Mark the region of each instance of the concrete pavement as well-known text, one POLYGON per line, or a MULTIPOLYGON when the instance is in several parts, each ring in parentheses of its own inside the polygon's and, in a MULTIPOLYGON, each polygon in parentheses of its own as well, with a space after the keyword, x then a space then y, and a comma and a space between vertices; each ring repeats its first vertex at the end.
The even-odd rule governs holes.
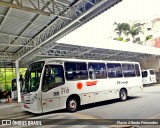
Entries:
MULTIPOLYGON (((106 128, 158 128, 160 127, 160 123, 159 125, 111 125, 106 128)), ((73 118, 78 119, 76 118, 81 119, 95 119, 90 117, 91 116, 84 115, 77 113, 56 113, 55 112, 54 117, 56 116, 57 117, 61 116, 59 117, 63 116, 62 115, 66 117, 67 117, 67 114, 72 120, 73 118)), ((21 103, 13 102, 14 103, 5 104, 7 103, 0 104, 0 111, 9 110, 12 108, 16 109, 20 109, 21 103)), ((149 118, 150 119, 160 119, 160 113, 154 116, 149 118)), ((32 117, 31 112, 30 114, 28 113, 25 115, 23 115, 24 113, 21 115, 24 116, 30 117, 31 116, 30 120, 31 119, 33 119, 34 119, 34 115, 33 118, 32 117)), ((51 115, 50 114, 48 115, 44 115, 45 118, 48 118, 46 117, 51 115)), ((42 116, 38 117, 42 119, 44 117, 42 116)), ((17 115, 14 115, 14 119, 15 117, 17 115)), ((37 119, 39 118, 35 117, 35 119, 37 119)), ((21 114, 19 113, 18 113, 16 114, 21 114)), ((7 115, 8 117, 10 116, 8 115, 7 115)), ((105 126, 104 126, 105 128, 107 127, 105 126)), ((101 126, 103 126, 102 124, 101 126)))
MULTIPOLYGON (((21 103, 17 103, 17 101, 13 101, 10 103, 0 103, 0 115, 3 117, 5 115, 7 119, 8 118, 10 117, 10 113, 6 113, 8 112, 8 110, 12 112, 11 115, 12 116, 15 118, 16 117, 21 118, 25 116, 26 120, 28 117, 32 117, 31 118, 35 116, 36 115, 31 115, 31 113, 27 113, 27 114, 22 110, 21 109, 21 103), (13 110, 17 109, 16 110, 16 111, 13 110), (4 114, 2 114, 3 112, 4 114)), ((52 112, 56 115, 52 116, 57 118, 62 117, 68 117, 68 116, 73 119, 75 118, 78 119, 83 119, 87 118, 88 119, 92 119, 94 116, 93 117, 88 115, 86 112, 85 115, 82 113, 75 113, 69 114, 71 113, 66 113, 66 114, 65 116, 65 112, 61 112, 60 114, 56 112, 52 112)), ((160 123, 159 125, 116 125, 108 126, 111 128, 158 128, 160 127, 160 123)), ((151 90, 149 86, 148 85, 145 89, 148 93, 144 96, 146 100, 146 95, 151 94, 151 92, 155 94, 158 94, 159 93, 159 89, 155 90, 151 90)), ((149 118, 150 119, 160 119, 160 113, 158 114, 157 114, 149 118)), ((46 118, 48 118, 49 114, 46 114, 46 118)), ((158 87, 158 85, 152 85, 154 86, 158 87)), ((112 105, 111 107, 113 107, 112 105)))

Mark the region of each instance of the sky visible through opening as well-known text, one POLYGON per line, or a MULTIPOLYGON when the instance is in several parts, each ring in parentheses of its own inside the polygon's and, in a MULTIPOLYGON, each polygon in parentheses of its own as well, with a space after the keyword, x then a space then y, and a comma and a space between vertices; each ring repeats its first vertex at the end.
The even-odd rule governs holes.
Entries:
POLYGON ((114 30, 115 26, 113 26, 114 22, 125 22, 134 21, 151 20, 160 17, 160 0, 123 0, 123 1, 113 7, 100 15, 96 17, 92 20, 88 22, 64 37, 58 41, 57 42, 63 43, 68 42, 72 43, 73 42, 92 42, 94 39, 94 41, 105 40, 109 34, 110 33, 114 30))

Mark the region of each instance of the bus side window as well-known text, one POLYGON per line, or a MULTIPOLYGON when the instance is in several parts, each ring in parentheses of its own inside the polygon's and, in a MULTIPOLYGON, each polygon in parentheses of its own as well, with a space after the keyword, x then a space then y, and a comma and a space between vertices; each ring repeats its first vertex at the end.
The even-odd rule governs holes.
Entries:
POLYGON ((108 75, 109 78, 116 78, 123 77, 122 73, 121 64, 119 63, 107 63, 108 75))
POLYGON ((135 64, 135 70, 136 76, 140 76, 140 72, 139 65, 137 64, 135 64))
POLYGON ((66 79, 69 80, 81 80, 88 79, 88 77, 87 64, 84 62, 65 62, 65 71, 66 79))
POLYGON ((92 67, 91 65, 89 68, 89 78, 92 79, 96 79, 96 76, 93 68, 92 67))
POLYGON ((92 79, 100 79, 108 77, 107 76, 106 72, 106 68, 105 63, 88 63, 89 70, 88 68, 89 72, 89 78, 92 79))
POLYGON ((135 69, 133 64, 122 64, 122 66, 124 77, 135 77, 136 76, 135 72, 136 74, 135 69))

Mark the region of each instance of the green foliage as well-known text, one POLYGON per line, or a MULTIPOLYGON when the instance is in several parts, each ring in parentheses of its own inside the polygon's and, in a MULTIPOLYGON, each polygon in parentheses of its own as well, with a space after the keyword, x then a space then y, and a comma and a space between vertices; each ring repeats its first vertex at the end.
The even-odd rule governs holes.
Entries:
POLYGON ((116 40, 121 41, 124 39, 121 37, 117 37, 116 40))
POLYGON ((116 23, 115 21, 114 25, 116 25, 116 27, 114 31, 118 34, 119 38, 121 36, 122 32, 122 25, 120 23, 116 23))
POLYGON ((142 45, 143 43, 143 41, 140 41, 136 43, 142 45))
POLYGON ((136 42, 135 37, 137 35, 140 33, 142 33, 141 28, 139 25, 140 24, 135 24, 131 27, 130 32, 131 35, 133 39, 134 44, 136 42))
MULTIPOLYGON (((4 68, 0 68, 0 90, 4 90, 9 91, 11 90, 11 83, 12 79, 16 78, 16 76, 15 69, 12 70, 12 68, 5 68, 7 69, 4 68)), ((20 74, 22 74, 24 76, 26 68, 20 68, 20 74)))
POLYGON ((5 90, 5 86, 4 85, 0 83, 0 90, 5 90))
MULTIPOLYGON (((133 40, 133 42, 136 42, 136 40, 134 39, 136 35, 139 35, 137 34, 142 33, 140 25, 142 25, 138 23, 131 26, 127 23, 116 23, 116 22, 113 24, 118 26, 115 28, 116 33, 117 32, 119 36, 120 37, 123 32, 127 37, 127 39, 129 34, 132 36, 133 40)), ((121 41, 123 40, 120 39, 116 39, 121 41)))
POLYGON ((146 35, 146 41, 152 38, 153 36, 152 35, 148 35, 147 37, 146 35))
POLYGON ((114 25, 116 25, 116 27, 114 31, 120 36, 118 37, 120 37, 122 33, 124 33, 127 37, 129 33, 128 32, 129 28, 130 30, 130 25, 127 23, 116 23, 115 21, 114 25))
POLYGON ((123 28, 122 29, 124 34, 128 37, 130 28, 130 25, 127 23, 122 23, 123 28))
POLYGON ((125 39, 121 41, 126 42, 128 41, 125 39))
POLYGON ((11 84, 6 84, 5 90, 9 92, 10 90, 11 92, 11 84))

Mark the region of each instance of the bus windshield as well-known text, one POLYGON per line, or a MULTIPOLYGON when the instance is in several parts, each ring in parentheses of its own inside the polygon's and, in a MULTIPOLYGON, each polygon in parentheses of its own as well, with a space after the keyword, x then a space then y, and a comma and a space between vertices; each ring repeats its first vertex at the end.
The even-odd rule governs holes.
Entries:
POLYGON ((12 82, 12 91, 16 91, 17 89, 16 79, 13 79, 12 82))
POLYGON ((155 74, 155 71, 154 70, 150 70, 150 74, 153 75, 155 74))
POLYGON ((142 77, 147 77, 148 75, 147 71, 142 71, 142 77))
POLYGON ((37 62, 30 65, 27 70, 25 76, 24 84, 23 84, 22 88, 22 92, 31 92, 36 91, 39 87, 40 78, 44 64, 44 63, 42 60, 41 62, 37 62))

